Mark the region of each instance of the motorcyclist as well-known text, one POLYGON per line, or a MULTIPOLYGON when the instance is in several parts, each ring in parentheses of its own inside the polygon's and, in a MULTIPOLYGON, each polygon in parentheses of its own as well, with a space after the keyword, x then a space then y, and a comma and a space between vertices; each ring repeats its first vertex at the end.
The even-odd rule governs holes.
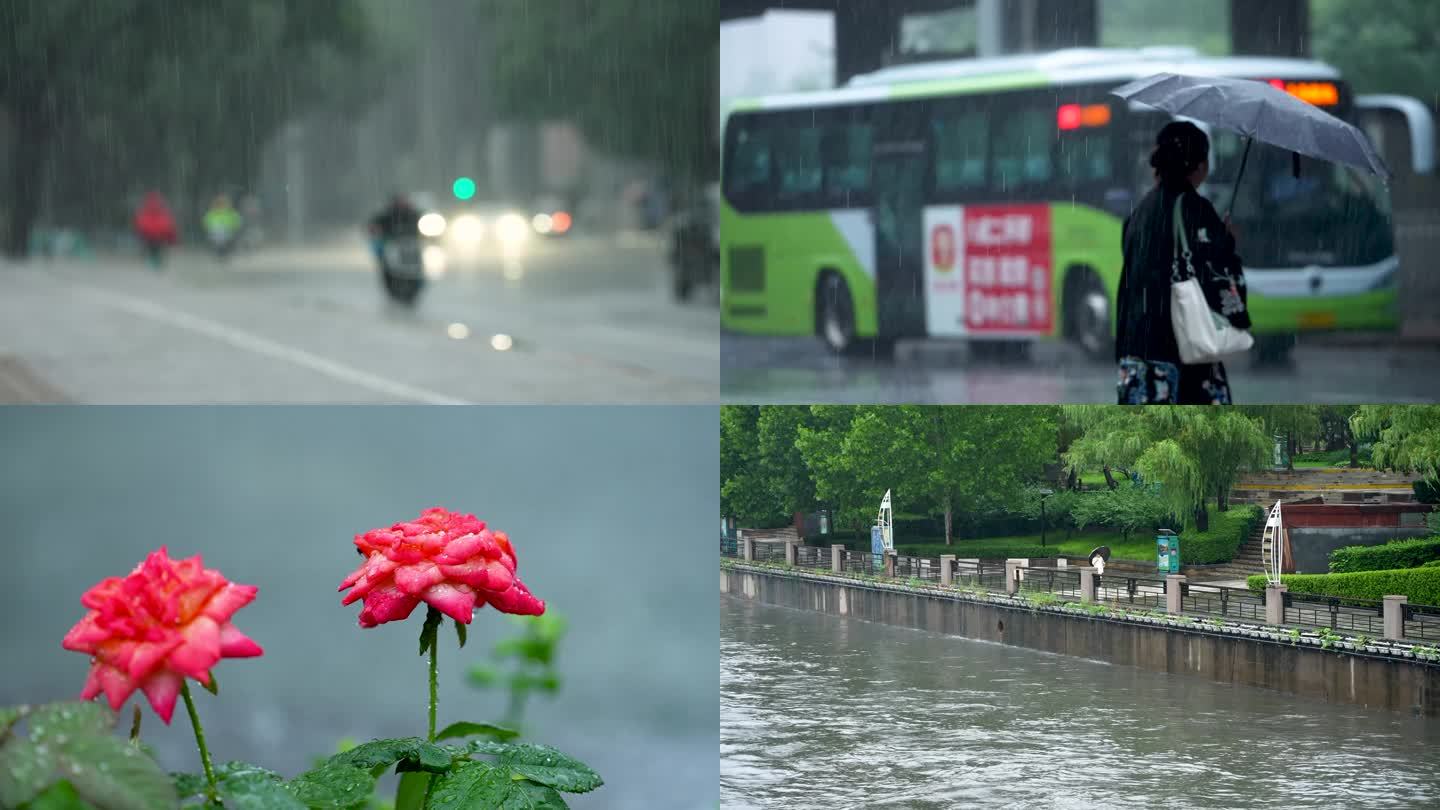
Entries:
POLYGON ((378 261, 384 264, 384 246, 387 241, 401 237, 415 237, 419 235, 418 224, 420 215, 404 194, 394 193, 386 207, 370 220, 368 229, 371 237, 371 247, 378 261))
POLYGON ((212 244, 221 256, 228 254, 245 221, 231 203, 227 195, 222 194, 216 196, 203 218, 203 224, 212 244))
POLYGON ((162 195, 157 191, 151 191, 146 194, 140 208, 136 214, 133 224, 137 235, 145 246, 151 265, 158 269, 163 261, 165 248, 174 245, 178 242, 178 233, 175 221, 162 195))

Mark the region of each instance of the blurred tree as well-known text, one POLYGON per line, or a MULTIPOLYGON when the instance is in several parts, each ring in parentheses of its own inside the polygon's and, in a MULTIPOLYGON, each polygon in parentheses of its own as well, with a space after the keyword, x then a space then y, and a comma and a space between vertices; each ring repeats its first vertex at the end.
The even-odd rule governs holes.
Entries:
POLYGON ((1359 442, 1351 429, 1350 421, 1357 411, 1357 406, 1326 405, 1317 407, 1317 415, 1320 427, 1320 437, 1326 450, 1334 450, 1344 447, 1350 451, 1350 467, 1359 467, 1359 442))
POLYGON ((1293 470, 1293 457, 1296 453, 1298 444, 1304 440, 1317 438, 1321 432, 1319 406, 1293 405, 1261 405, 1257 406, 1240 406, 1240 409, 1248 415, 1260 420, 1271 434, 1283 436, 1286 443, 1287 469, 1293 470))
POLYGON ((1347 0, 1311 0, 1313 47, 1316 56, 1339 67, 1357 91, 1408 94, 1435 105, 1435 89, 1431 78, 1440 70, 1440 4, 1430 0, 1372 0, 1363 4, 1347 0))
POLYGON ((717 116, 719 7, 714 3, 634 0, 594 0, 518 3, 513 0, 482 0, 483 13, 495 23, 497 100, 502 113, 532 120, 546 118, 575 120, 593 145, 615 154, 653 160, 677 176, 691 181, 709 180, 718 174, 717 116))
POLYGON ((260 147, 301 104, 357 98, 364 92, 366 74, 356 62, 369 40, 362 7, 351 0, 253 0, 243 3, 209 1, 173 4, 128 0, 11 0, 4 9, 0 35, 5 81, 0 84, 0 106, 8 110, 16 128, 9 158, 11 177, 0 195, 6 215, 0 226, 0 252, 24 256, 30 231, 44 205, 47 187, 56 208, 91 221, 127 214, 121 198, 138 180, 154 186, 208 182, 244 183, 254 174, 260 147))
POLYGON ((1418 472, 1433 486, 1440 483, 1440 406, 1393 406, 1369 405, 1359 407, 1351 420, 1352 430, 1359 439, 1375 439, 1374 452, 1375 467, 1418 472))

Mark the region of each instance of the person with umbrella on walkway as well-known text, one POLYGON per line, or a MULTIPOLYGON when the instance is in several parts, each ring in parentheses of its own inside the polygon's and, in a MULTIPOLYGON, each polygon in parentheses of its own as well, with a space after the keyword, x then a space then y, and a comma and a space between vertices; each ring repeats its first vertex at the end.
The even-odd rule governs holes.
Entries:
POLYGON ((1245 282, 1233 235, 1212 204, 1196 191, 1208 175, 1209 138, 1193 123, 1175 120, 1160 130, 1150 160, 1157 182, 1124 223, 1122 232, 1123 266, 1117 298, 1117 328, 1116 357, 1119 368, 1118 401, 1123 404, 1231 404, 1231 394, 1223 363, 1217 362, 1182 364, 1171 317, 1172 264, 1175 248, 1175 212, 1179 210, 1195 268, 1212 309, 1228 318, 1236 328, 1249 329, 1250 322, 1246 307, 1245 282))
POLYGON ((1229 207, 1233 211, 1252 143, 1256 140, 1292 152, 1293 194, 1306 193, 1300 178, 1300 155, 1347 165, 1386 178, 1391 174, 1367 137, 1354 126, 1288 93, 1283 82, 1160 73, 1114 89, 1112 95, 1190 120, 1168 123, 1159 133, 1151 160, 1158 183, 1137 207, 1122 231, 1124 262, 1117 304, 1118 400, 1123 404, 1160 403, 1230 403, 1232 399, 1221 357, 1251 347, 1244 277, 1227 215, 1223 220, 1195 190, 1208 176, 1209 138, 1192 120, 1231 131, 1247 138, 1229 207))

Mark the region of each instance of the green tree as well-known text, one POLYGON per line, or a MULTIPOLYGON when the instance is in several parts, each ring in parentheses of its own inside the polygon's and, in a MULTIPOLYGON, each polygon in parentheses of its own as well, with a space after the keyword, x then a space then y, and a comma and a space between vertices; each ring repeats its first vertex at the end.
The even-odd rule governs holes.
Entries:
POLYGON ((1357 91, 1407 94, 1433 102, 1434 92, 1432 77, 1440 71, 1440 5, 1430 0, 1372 0, 1363 4, 1347 0, 1311 0, 1313 45, 1316 56, 1335 65, 1349 78, 1357 91))
POLYGON ((1369 405, 1359 407, 1351 420, 1352 430, 1359 439, 1375 440, 1373 452, 1375 466, 1379 468, 1417 472, 1432 484, 1440 483, 1440 406, 1392 405, 1369 405))
POLYGON ((499 106, 505 114, 534 119, 551 117, 577 120, 590 142, 613 153, 653 160, 684 179, 705 180, 718 175, 717 114, 719 57, 717 4, 700 2, 650 2, 643 0, 587 0, 583 2, 515 2, 511 0, 486 0, 483 7, 496 26, 496 70, 499 106))
POLYGON ((53 204, 92 221, 115 218, 115 200, 138 181, 158 186, 179 172, 182 184, 203 177, 227 177, 242 182, 254 174, 259 148, 299 106, 336 97, 364 83, 341 81, 367 75, 356 69, 370 41, 362 7, 347 0, 253 0, 243 3, 202 2, 172 4, 129 0, 11 0, 1 32, 0 104, 16 124, 9 157, 9 185, 0 192, 0 252, 23 257, 48 187, 53 204))
POLYGON ((1302 442, 1318 438, 1321 433, 1321 426, 1318 406, 1296 405, 1261 405, 1259 406, 1241 406, 1240 410, 1246 414, 1261 421, 1269 433, 1283 437, 1287 447, 1287 468, 1293 470, 1293 457, 1302 442))
POLYGON ((1359 467, 1359 440, 1355 437, 1350 425, 1351 419, 1357 411, 1357 406, 1326 405, 1317 407, 1317 416, 1320 427, 1320 437, 1326 450, 1335 450, 1345 446, 1349 451, 1351 468, 1359 467))
POLYGON ((779 508, 788 514, 812 509, 816 503, 814 482, 796 443, 800 426, 809 424, 811 416, 809 406, 767 406, 759 409, 756 425, 759 470, 763 485, 772 495, 779 508))
POLYGON ((776 518, 778 510, 776 500, 766 486, 759 460, 758 422, 760 413, 760 407, 727 405, 720 409, 720 427, 721 506, 723 513, 747 522, 769 523, 776 518))
POLYGON ((797 428, 797 446, 814 483, 816 498, 833 509, 837 529, 856 531, 868 526, 881 493, 872 493, 865 483, 857 458, 848 452, 848 437, 858 409, 854 406, 812 405, 810 423, 797 428))

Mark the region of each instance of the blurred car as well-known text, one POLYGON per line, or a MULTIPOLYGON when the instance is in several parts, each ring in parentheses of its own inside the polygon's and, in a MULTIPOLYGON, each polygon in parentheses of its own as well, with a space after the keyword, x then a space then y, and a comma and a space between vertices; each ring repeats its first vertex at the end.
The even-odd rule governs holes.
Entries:
POLYGON ((531 220, 531 226, 537 234, 550 237, 558 237, 569 233, 574 223, 572 207, 557 195, 546 195, 537 200, 531 220))
POLYGON ((719 280, 719 184, 710 184, 695 202, 680 211, 672 221, 669 243, 669 259, 672 269, 673 292, 677 300, 688 301, 696 285, 713 284, 719 280))
POLYGON ((495 245, 506 251, 513 251, 521 247, 533 235, 532 221, 524 215, 521 208, 491 201, 456 203, 443 213, 444 221, 439 233, 446 245, 454 249, 472 251, 487 245, 495 245))

